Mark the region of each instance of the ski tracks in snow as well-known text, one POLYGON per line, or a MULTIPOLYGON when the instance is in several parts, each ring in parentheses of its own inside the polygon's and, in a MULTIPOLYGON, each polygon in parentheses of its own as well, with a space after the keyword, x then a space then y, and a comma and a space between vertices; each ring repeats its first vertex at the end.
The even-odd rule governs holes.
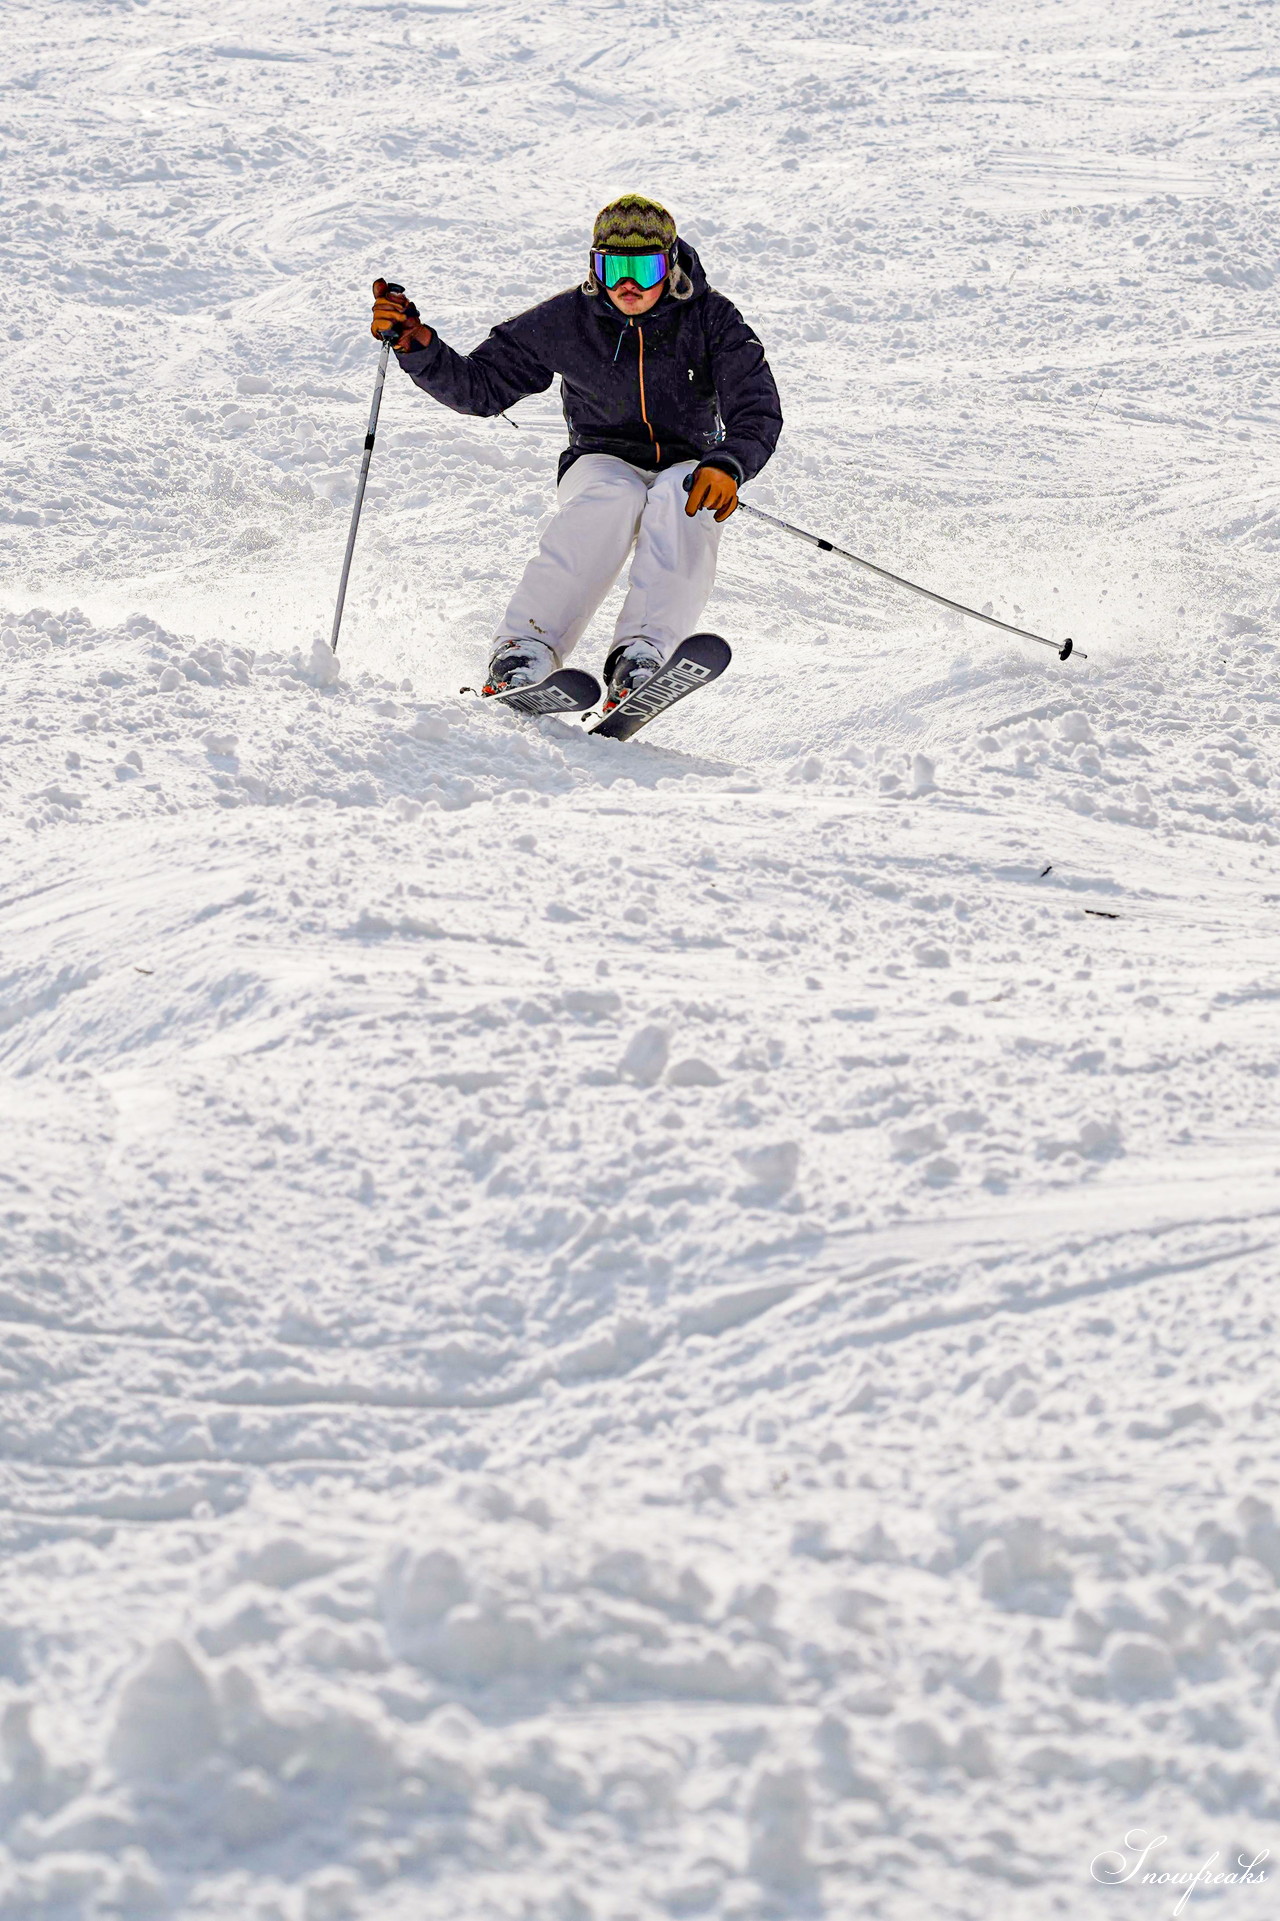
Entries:
MULTIPOLYGON (((0 795, 0 1914, 8 1921, 152 1913, 243 1921, 566 1921, 1101 1914, 1088 1863, 1138 1828, 1167 1835, 1171 1867, 1273 1843, 1280 1571, 1271 1372, 1280 1160, 1275 1118, 1276 880, 1273 81, 1261 14, 1150 9, 794 7, 632 13, 589 5, 74 4, 15 16, 3 52, 5 424, 0 795), (392 383, 358 549, 340 676, 323 648, 374 366, 363 290, 389 270, 456 345, 577 276, 594 207, 633 186, 660 194, 769 346, 789 428, 753 499, 888 566, 1088 653, 1053 668, 739 522, 728 526, 712 621, 736 654, 726 681, 625 749, 461 699, 548 501, 561 426, 550 394, 497 421, 458 420, 392 383)), ((1270 1889, 1235 1887, 1232 1916, 1264 1915, 1270 1889)))
POLYGON ((923 1803, 933 1852, 966 1887, 1087 1846, 1120 1794, 1266 1821, 1267 1589, 1274 1583, 1265 1477, 1218 1478, 1231 1459, 1264 1460, 1275 1406, 1259 1373, 1280 1213, 1270 1054, 1255 1011, 1273 993, 1269 912, 1259 898, 1271 803, 1266 738, 1240 726, 1237 740, 1268 769, 1253 819, 1222 806, 1209 774, 1139 819, 1114 810, 1107 697, 1011 722, 1020 762, 973 721, 945 755, 807 757, 773 780, 661 746, 594 744, 569 722, 529 724, 461 699, 422 698, 394 681, 334 679, 321 655, 194 650, 153 621, 108 632, 72 615, 21 617, 7 630, 25 724, 11 745, 3 1054, 3 1495, 14 1914, 75 1885, 78 1898, 221 1912, 300 1882, 304 1914, 375 1897, 381 1912, 480 1912, 609 1886, 614 1870, 584 1865, 589 1828, 655 1910, 824 1899, 912 1860, 923 1803), (1071 1783, 1072 1828, 1053 1840, 1046 1810, 1071 1783), (1031 1841, 1013 1850, 995 1836, 1012 1806, 1031 1841), (683 1837, 661 1869, 645 1864, 659 1832, 683 1837), (49 1709, 77 1719, 59 1749, 49 1709))

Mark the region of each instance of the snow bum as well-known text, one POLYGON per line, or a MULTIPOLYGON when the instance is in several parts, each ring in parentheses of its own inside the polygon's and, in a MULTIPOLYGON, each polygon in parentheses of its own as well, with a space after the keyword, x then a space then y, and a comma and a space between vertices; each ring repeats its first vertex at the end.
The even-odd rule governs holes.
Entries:
POLYGON ((709 288, 697 254, 679 239, 669 211, 639 195, 624 195, 596 215, 586 282, 496 327, 472 353, 463 356, 445 344, 400 291, 376 281, 372 331, 393 340, 402 365, 419 387, 458 412, 492 416, 525 396, 546 390, 558 373, 570 443, 559 460, 557 510, 499 625, 482 692, 503 695, 543 683, 567 659, 630 556, 628 588, 605 664, 606 714, 648 681, 682 640, 693 634, 713 584, 720 526, 736 509, 738 484, 758 473, 774 450, 782 423, 777 391, 760 343, 729 300, 709 288))
POLYGON ((1123 1847, 1134 1854, 1108 1851, 1098 1855, 1090 1864, 1091 1878, 1110 1887, 1127 1884, 1159 1886, 1183 1890, 1171 1913, 1180 1915, 1196 1888, 1221 1887, 1259 1883, 1268 1879, 1268 1874, 1261 1864, 1269 1858, 1270 1850, 1264 1849, 1249 1861, 1239 1856, 1235 1869, 1215 1869, 1221 1853, 1216 1849, 1199 1869, 1171 1870, 1147 1865, 1156 1850, 1167 1845, 1167 1837, 1135 1830, 1125 1834, 1123 1847))
POLYGON ((640 468, 659 469, 704 457, 742 482, 758 474, 773 453, 783 423, 777 390, 760 342, 729 300, 709 287, 697 254, 685 242, 676 242, 673 259, 690 288, 683 298, 673 291, 674 274, 669 276, 655 305, 642 314, 621 311, 598 284, 570 289, 495 327, 471 354, 459 354, 432 331, 427 345, 409 344, 396 355, 417 386, 459 413, 493 416, 523 398, 546 390, 559 374, 570 444, 559 459, 559 478, 585 452, 612 455, 640 468))

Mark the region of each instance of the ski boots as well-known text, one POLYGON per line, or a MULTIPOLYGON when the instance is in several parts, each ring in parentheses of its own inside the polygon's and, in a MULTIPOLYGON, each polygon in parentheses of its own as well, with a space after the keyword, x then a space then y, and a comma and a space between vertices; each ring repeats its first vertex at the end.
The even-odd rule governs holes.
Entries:
POLYGON ((604 672, 606 696, 601 713, 607 715, 640 686, 649 680, 663 663, 663 651, 653 642, 642 637, 615 645, 606 658, 604 672))
POLYGON ((493 695, 516 688, 536 685, 561 666, 560 657, 550 644, 536 639, 504 641, 498 644, 490 660, 484 685, 481 690, 483 695, 493 695))

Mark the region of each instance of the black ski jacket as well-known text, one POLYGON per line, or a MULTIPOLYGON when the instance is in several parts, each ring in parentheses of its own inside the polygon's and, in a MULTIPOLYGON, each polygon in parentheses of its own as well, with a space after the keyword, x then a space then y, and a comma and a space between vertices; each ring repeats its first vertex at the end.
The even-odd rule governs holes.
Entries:
POLYGON ((680 241, 677 257, 693 283, 693 296, 680 302, 667 289, 651 311, 632 320, 618 311, 605 294, 570 289, 496 326, 470 354, 459 354, 434 333, 430 344, 395 356, 416 385, 456 412, 491 417, 526 396, 545 391, 558 373, 570 443, 559 459, 559 478, 582 453, 605 453, 651 470, 702 457, 744 481, 759 473, 773 452, 783 423, 777 390, 760 343, 731 302, 709 286, 695 251, 680 241))

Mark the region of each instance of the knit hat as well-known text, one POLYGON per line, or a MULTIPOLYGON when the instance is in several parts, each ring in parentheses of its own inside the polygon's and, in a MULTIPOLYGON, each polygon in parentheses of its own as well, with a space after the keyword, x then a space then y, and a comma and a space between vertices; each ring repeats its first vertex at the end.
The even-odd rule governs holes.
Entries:
POLYGON ((668 211, 657 203, 637 194, 627 194, 604 207, 595 218, 591 248, 619 252, 642 252, 674 249, 677 237, 676 223, 668 211))
MULTIPOLYGON (((678 242, 676 223, 671 214, 658 203, 638 194, 626 194, 604 207, 596 216, 591 243, 593 251, 632 252, 666 251, 671 258, 668 286, 671 295, 678 300, 687 300, 694 290, 692 281, 676 259, 675 252, 678 242)), ((591 270, 582 291, 593 294, 600 291, 600 284, 591 270)))

